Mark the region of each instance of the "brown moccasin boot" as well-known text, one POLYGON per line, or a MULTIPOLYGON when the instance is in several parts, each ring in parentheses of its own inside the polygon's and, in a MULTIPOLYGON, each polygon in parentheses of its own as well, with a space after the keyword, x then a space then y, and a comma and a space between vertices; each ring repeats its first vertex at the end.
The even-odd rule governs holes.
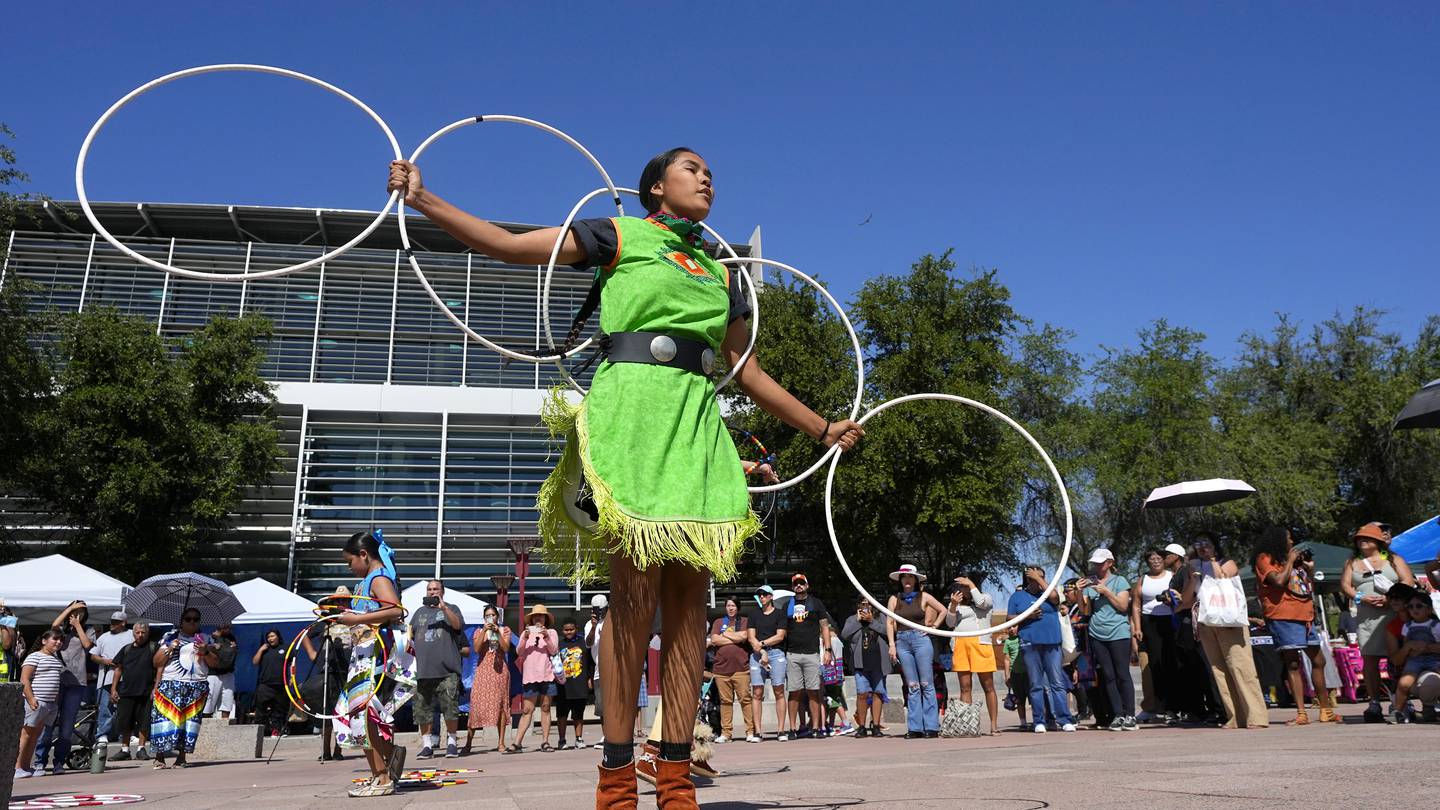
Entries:
POLYGON ((599 780, 596 793, 596 810, 637 810, 638 796, 636 777, 636 767, 633 762, 619 768, 609 769, 599 765, 599 780))
POLYGON ((696 792, 690 773, 690 760, 672 761, 660 759, 657 762, 657 803, 660 810, 700 810, 696 799, 696 792))
POLYGON ((657 763, 659 759, 659 751, 658 747, 646 741, 635 764, 636 776, 652 785, 657 785, 657 763))

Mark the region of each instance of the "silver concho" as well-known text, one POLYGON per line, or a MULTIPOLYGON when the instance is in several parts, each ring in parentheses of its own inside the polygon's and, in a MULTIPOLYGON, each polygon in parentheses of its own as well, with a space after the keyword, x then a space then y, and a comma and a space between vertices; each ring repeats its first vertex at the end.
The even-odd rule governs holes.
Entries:
POLYGON ((677 346, 675 342, 671 337, 663 335, 657 335, 650 343, 649 349, 652 356, 658 361, 662 363, 667 363, 674 359, 677 353, 677 346))
POLYGON ((707 347, 702 353, 700 358, 700 362, 702 370, 705 375, 710 375, 714 369, 715 361, 715 354, 713 350, 707 347))

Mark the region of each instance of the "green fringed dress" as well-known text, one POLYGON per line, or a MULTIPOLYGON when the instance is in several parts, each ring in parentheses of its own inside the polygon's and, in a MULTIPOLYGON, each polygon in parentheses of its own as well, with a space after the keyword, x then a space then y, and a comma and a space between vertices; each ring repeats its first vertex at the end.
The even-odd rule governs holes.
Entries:
MULTIPOLYGON (((734 578, 738 558, 761 524, 751 509, 740 461, 719 409, 712 380, 683 370, 659 365, 603 362, 596 370, 588 394, 577 406, 554 390, 543 416, 553 435, 565 437, 562 460, 542 486, 538 500, 542 556, 551 567, 580 582, 607 578, 610 553, 624 554, 640 569, 673 561, 709 571, 719 582, 734 578), (582 526, 567 507, 582 477, 599 515, 595 526, 582 526)), ((731 316, 728 269, 655 219, 622 217, 612 220, 617 243, 612 263, 602 268, 601 327, 605 333, 651 331, 703 341, 718 353, 731 316)))

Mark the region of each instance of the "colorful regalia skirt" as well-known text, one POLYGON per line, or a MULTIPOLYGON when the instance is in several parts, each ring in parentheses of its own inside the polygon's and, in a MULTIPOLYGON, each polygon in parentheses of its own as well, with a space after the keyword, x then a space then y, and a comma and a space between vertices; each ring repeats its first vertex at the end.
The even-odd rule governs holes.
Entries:
POLYGON ((182 750, 186 753, 193 753, 201 726, 203 709, 209 694, 208 680, 194 681, 163 680, 157 685, 152 701, 150 741, 154 754, 161 755, 182 750))
POLYGON ((336 702, 335 714, 341 715, 334 721, 338 744, 344 748, 361 749, 372 747, 368 726, 372 723, 381 740, 392 742, 395 713, 414 696, 416 683, 414 655, 409 649, 408 628, 399 622, 387 626, 378 633, 370 626, 354 627, 355 638, 346 679, 336 702))

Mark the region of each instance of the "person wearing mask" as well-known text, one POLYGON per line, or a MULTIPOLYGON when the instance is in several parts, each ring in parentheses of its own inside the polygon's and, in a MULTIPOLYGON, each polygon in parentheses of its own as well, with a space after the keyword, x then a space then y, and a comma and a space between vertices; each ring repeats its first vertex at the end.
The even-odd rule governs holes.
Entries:
POLYGON ((856 737, 885 737, 879 726, 884 702, 888 699, 885 683, 893 668, 888 643, 888 618, 877 616, 869 601, 863 597, 858 601, 856 613, 846 619, 840 635, 855 677, 856 707, 854 723, 857 729, 856 737), (870 723, 866 725, 867 713, 870 723))
POLYGON ((504 753, 513 754, 524 751, 524 741, 533 724, 533 718, 538 705, 540 711, 542 742, 539 750, 546 752, 554 750, 548 741, 551 721, 550 706, 558 691, 550 656, 554 655, 559 649, 557 633, 551 627, 553 619, 545 605, 536 605, 528 615, 526 628, 517 641, 517 661, 522 677, 524 706, 516 740, 504 753))
POLYGON ((1037 565, 1026 565, 1023 570, 1022 588, 1011 595, 1007 607, 1008 616, 1017 616, 1039 601, 1041 605, 1018 626, 1020 650, 1030 682, 1029 696, 1033 718, 1033 730, 1038 733, 1046 732, 1046 709, 1063 731, 1072 732, 1076 729, 1069 707, 1069 683, 1063 669, 1059 609, 1060 594, 1054 591, 1045 599, 1040 598, 1046 587, 1044 569, 1037 565))
POLYGON ((279 737, 286 730, 289 701, 284 692, 284 644, 279 631, 273 628, 266 630, 260 646, 252 657, 252 664, 257 667, 257 681, 255 695, 256 721, 263 726, 265 736, 279 737))
POLYGON ((713 742, 722 744, 734 739, 734 702, 739 700, 747 740, 758 740, 749 681, 749 620, 740 615, 739 597, 730 596, 724 601, 724 615, 711 622, 708 642, 715 654, 711 669, 720 705, 721 733, 713 742))
POLYGON ((564 682, 559 687, 556 721, 559 727, 559 750, 586 747, 583 738, 584 711, 587 704, 591 685, 589 658, 584 641, 575 622, 571 620, 563 623, 559 646, 559 653, 564 682), (572 724, 576 742, 572 744, 567 742, 567 732, 572 724))
POLYGON ((231 625, 226 623, 218 626, 210 637, 210 644, 215 650, 217 665, 211 668, 208 678, 209 691, 203 715, 209 717, 217 715, 223 720, 228 720, 235 711, 235 671, 238 654, 238 643, 231 625))
POLYGON ((43 769, 32 767, 38 737, 42 729, 48 727, 58 712, 62 678, 66 667, 59 656, 65 636, 53 628, 39 635, 32 649, 21 662, 21 681, 25 706, 14 778, 27 778, 38 773, 43 774, 43 769))
MULTIPOLYGON (((788 697, 790 728, 797 731, 795 736, 823 736, 823 711, 820 666, 832 662, 830 617, 823 602, 811 594, 806 575, 798 572, 792 575, 791 586, 795 595, 787 601, 783 609, 785 614, 786 686, 788 697), (807 702, 812 731, 800 732, 799 716, 802 699, 807 702)), ((786 739, 782 732, 780 740, 786 739)))
POLYGON ((1358 528, 1351 537, 1356 553, 1343 567, 1340 584, 1341 592, 1351 605, 1358 624, 1357 632, 1363 663, 1363 677, 1369 704, 1362 717, 1366 723, 1383 722, 1385 718, 1379 700, 1381 692, 1380 661, 1387 653, 1384 626, 1393 616, 1385 596, 1393 584, 1401 583, 1414 587, 1416 582, 1405 560, 1389 551, 1391 535, 1387 524, 1372 522, 1358 528))
MULTIPOLYGON (((990 720, 990 736, 999 735, 998 711, 999 704, 994 685, 994 673, 997 668, 992 637, 989 633, 975 637, 962 637, 953 639, 951 667, 958 675, 961 702, 970 703, 973 697, 973 680, 978 678, 984 695, 990 720)), ((973 580, 966 576, 960 576, 953 579, 945 622, 947 627, 964 631, 975 631, 990 627, 993 599, 978 589, 973 580)))
POLYGON ((151 660, 161 674, 152 703, 150 741, 155 755, 154 768, 158 770, 168 768, 164 757, 173 752, 176 758, 174 767, 183 768, 188 766, 187 756, 193 752, 201 728, 203 707, 209 691, 208 668, 216 662, 215 649, 210 645, 208 636, 201 633, 201 612, 193 607, 183 610, 179 627, 166 633, 151 660))
POLYGON ((114 655, 132 640, 131 633, 127 625, 128 618, 123 610, 111 613, 108 631, 98 636, 90 652, 90 660, 99 668, 97 680, 97 704, 96 744, 108 743, 112 730, 114 707, 110 699, 110 688, 113 684, 114 655))
POLYGON ((1314 560, 1295 547, 1293 535, 1287 527, 1273 526, 1262 532, 1252 564, 1257 580, 1261 608, 1276 650, 1280 653, 1285 665, 1287 684, 1296 705, 1297 717, 1286 725, 1305 725, 1310 723, 1305 701, 1305 677, 1302 654, 1311 661, 1320 722, 1343 722, 1335 712, 1323 679, 1325 660, 1315 622, 1314 589, 1314 560))
POLYGON ((50 627, 62 635, 62 643, 59 654, 65 670, 61 675, 57 712, 50 724, 43 727, 36 745, 36 768, 43 771, 53 749, 53 766, 51 772, 58 775, 64 772, 72 741, 76 720, 88 686, 88 654, 95 644, 86 628, 88 610, 84 602, 77 600, 60 613, 50 627))
POLYGON ((1164 551, 1151 547, 1142 554, 1143 573, 1133 586, 1130 597, 1130 624, 1137 655, 1142 653, 1142 683, 1147 702, 1153 705, 1151 717, 1146 718, 1143 711, 1138 720, 1167 722, 1177 711, 1172 705, 1172 693, 1175 687, 1176 672, 1174 598, 1177 594, 1169 587, 1174 574, 1166 568, 1164 551))
MULTIPOLYGON (((906 686, 907 739, 939 737, 939 716, 934 680, 934 644, 926 632, 902 625, 890 618, 886 624, 892 664, 900 664, 906 686)), ((912 564, 904 564, 890 574, 890 580, 898 585, 900 591, 890 597, 887 605, 890 611, 912 622, 931 628, 937 627, 946 613, 946 607, 922 588, 926 578, 912 564)))
MULTIPOLYGON (((1228 721, 1223 724, 1223 728, 1268 728, 1268 715, 1253 657, 1248 627, 1225 627, 1198 623, 1196 630, 1228 721)), ((1188 567, 1188 577, 1182 597, 1181 610, 1191 610, 1196 605, 1201 584, 1208 577, 1221 579, 1238 577, 1238 568, 1234 561, 1226 557, 1217 540, 1207 532, 1196 535, 1192 545, 1193 558, 1188 567)))
POLYGON ((463 668, 461 650, 465 645, 461 615, 456 605, 444 601, 445 587, 442 580, 432 579, 427 582, 422 605, 414 611, 410 619, 411 638, 416 662, 416 689, 413 713, 422 735, 422 747, 415 758, 426 759, 433 757, 438 741, 433 719, 438 710, 447 732, 445 756, 453 758, 459 756, 456 738, 458 723, 460 677, 463 668))
POLYGON ((149 622, 137 621, 130 632, 131 641, 113 655, 114 676, 109 687, 110 698, 115 707, 112 732, 122 749, 110 758, 113 762, 132 759, 129 741, 138 737, 139 746, 132 755, 138 759, 148 758, 146 751, 149 735, 149 719, 151 708, 151 697, 156 677, 155 656, 156 648, 150 639, 149 622))
MULTIPOLYGON (((477 661, 472 680, 466 742, 462 752, 470 754, 475 732, 489 726, 496 728, 498 737, 495 751, 504 751, 506 730, 509 723, 510 671, 507 659, 513 645, 513 633, 501 620, 500 611, 493 605, 486 605, 483 615, 484 624, 474 631, 471 647, 476 651, 477 661)), ((587 647, 592 643, 588 638, 593 628, 587 624, 587 647)), ((591 672, 593 680, 593 663, 591 672)))
POLYGON ((747 616, 747 641, 750 649, 749 669, 752 698, 751 702, 755 742, 759 741, 763 732, 764 685, 769 682, 773 694, 779 740, 788 739, 785 687, 787 659, 784 647, 786 635, 785 614, 775 606, 773 589, 768 585, 761 585, 754 595, 757 605, 747 616))
MULTIPOLYGON (((603 690, 599 685, 602 637, 602 633, 609 607, 608 597, 603 594, 597 594, 591 598, 590 618, 586 621, 583 631, 586 644, 590 654, 594 712, 597 718, 603 720, 603 690)), ((603 739, 593 744, 596 749, 603 749, 603 739)))

